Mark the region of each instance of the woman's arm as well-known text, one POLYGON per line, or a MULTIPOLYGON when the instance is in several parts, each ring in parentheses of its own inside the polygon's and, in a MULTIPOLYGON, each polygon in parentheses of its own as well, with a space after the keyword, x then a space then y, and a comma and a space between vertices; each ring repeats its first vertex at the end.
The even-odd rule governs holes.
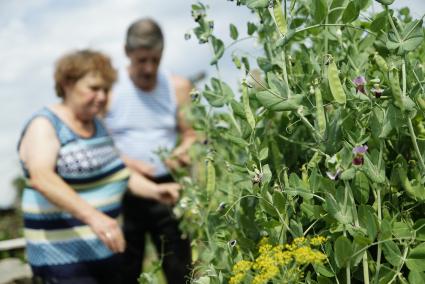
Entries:
POLYGON ((83 199, 59 176, 55 172, 55 165, 60 146, 54 128, 46 118, 40 117, 33 120, 25 133, 19 150, 20 156, 29 172, 31 185, 50 201, 58 207, 67 212, 91 227, 97 236, 114 252, 122 252, 125 247, 125 241, 121 230, 116 220, 101 212, 89 204, 83 199))

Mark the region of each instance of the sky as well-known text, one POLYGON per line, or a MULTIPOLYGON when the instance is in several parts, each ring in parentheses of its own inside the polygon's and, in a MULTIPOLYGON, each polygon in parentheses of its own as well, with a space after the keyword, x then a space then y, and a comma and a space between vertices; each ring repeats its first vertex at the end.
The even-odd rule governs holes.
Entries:
MULTIPOLYGON (((68 51, 83 48, 91 48, 100 50, 110 55, 115 66, 120 70, 124 69, 127 63, 123 50, 123 42, 126 29, 129 24, 140 17, 148 16, 154 18, 162 26, 165 36, 165 47, 162 67, 174 73, 187 76, 204 71, 210 76, 215 75, 215 71, 209 64, 211 57, 211 50, 207 45, 199 45, 194 37, 188 41, 184 39, 184 34, 195 26, 190 14, 190 5, 196 1, 186 0, 172 0, 168 1, 150 0, 15 0, 0 0, 0 135, 0 209, 10 206, 15 196, 11 183, 12 179, 21 173, 16 152, 16 144, 22 127, 29 115, 41 107, 56 102, 52 77, 54 63, 57 58, 68 51)), ((229 23, 235 23, 241 36, 246 36, 246 20, 255 21, 254 16, 244 7, 239 7, 233 2, 225 0, 206 0, 202 2, 210 6, 209 17, 215 21, 215 34, 229 43, 229 23)), ((230 62, 230 52, 226 52, 225 61, 221 68, 221 75, 232 85, 236 84, 239 74, 230 62)), ((396 0, 395 6, 410 6, 416 18, 425 13, 425 0, 396 0)), ((259 47, 252 41, 245 41, 234 47, 238 49, 248 49, 254 53, 259 47)))

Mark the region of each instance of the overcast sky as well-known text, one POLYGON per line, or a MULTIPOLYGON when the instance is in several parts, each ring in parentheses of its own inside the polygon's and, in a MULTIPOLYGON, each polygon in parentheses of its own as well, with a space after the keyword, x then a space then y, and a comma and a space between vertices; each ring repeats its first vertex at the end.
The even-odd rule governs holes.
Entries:
MULTIPOLYGON (((172 72, 188 76, 200 71, 207 71, 209 75, 214 75, 214 70, 208 66, 211 57, 210 50, 206 45, 200 46, 194 38, 188 41, 184 40, 184 33, 195 26, 190 14, 190 5, 196 1, 184 0, 161 1, 157 0, 62 0, 0 0, 0 129, 1 133, 0 146, 0 208, 8 206, 14 194, 6 194, 12 191, 10 184, 11 179, 20 173, 15 147, 18 136, 25 119, 33 112, 42 106, 55 101, 52 76, 54 61, 61 55, 70 50, 89 47, 106 52, 112 57, 115 65, 121 69, 126 65, 123 49, 124 34, 129 23, 140 17, 148 16, 157 20, 164 30, 166 41, 163 66, 172 72)), ((234 2, 223 0, 202 1, 210 6, 210 18, 215 20, 215 32, 223 39, 229 41, 228 26, 230 22, 236 23, 240 29, 239 34, 246 36, 245 21, 254 17, 245 7, 237 7, 234 2)), ((396 0, 396 6, 409 5, 417 18, 425 12, 425 0, 396 0)), ((234 83, 238 77, 230 63, 222 65, 223 78, 234 83)), ((254 42, 244 42, 242 47, 252 46, 252 51, 256 48, 254 42)))

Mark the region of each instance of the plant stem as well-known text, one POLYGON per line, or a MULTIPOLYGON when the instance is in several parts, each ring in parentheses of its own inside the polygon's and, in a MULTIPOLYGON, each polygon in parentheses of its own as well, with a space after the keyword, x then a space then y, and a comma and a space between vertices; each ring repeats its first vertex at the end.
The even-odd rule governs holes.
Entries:
MULTIPOLYGON (((381 263, 382 250, 382 246, 380 242, 377 245, 377 254, 376 269, 374 281, 375 284, 378 284, 379 274, 381 263)), ((382 217, 381 198, 381 192, 380 187, 376 187, 376 194, 378 210, 378 218, 379 226, 381 226, 382 217)), ((378 163, 378 170, 380 170, 382 161, 382 155, 384 143, 382 139, 380 141, 380 151, 378 163)))
MULTIPOLYGON (((418 146, 416 136, 413 127, 412 122, 410 117, 408 116, 407 118, 407 122, 411 139, 421 168, 422 174, 423 177, 425 174, 425 164, 421 153, 418 146)), ((405 60, 403 57, 402 64, 402 98, 404 99, 406 95, 406 71, 405 60)))
POLYGON ((320 27, 335 26, 341 26, 354 29, 363 31, 375 36, 377 36, 376 34, 372 32, 362 28, 349 25, 345 24, 318 24, 310 26, 309 26, 295 31, 295 33, 303 32, 308 30, 320 27))

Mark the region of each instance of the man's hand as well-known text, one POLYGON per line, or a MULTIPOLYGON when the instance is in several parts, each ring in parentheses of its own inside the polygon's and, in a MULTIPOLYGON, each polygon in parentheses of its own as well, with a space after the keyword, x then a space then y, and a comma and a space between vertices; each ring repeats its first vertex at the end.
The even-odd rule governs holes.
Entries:
POLYGON ((181 148, 180 149, 179 147, 174 150, 170 156, 170 157, 165 160, 165 163, 170 170, 175 170, 179 168, 180 167, 184 167, 190 165, 191 161, 190 157, 187 152, 181 148))
POLYGON ((159 194, 159 198, 158 201, 165 204, 171 205, 175 204, 178 200, 180 195, 181 186, 177 183, 162 183, 157 185, 159 194))

